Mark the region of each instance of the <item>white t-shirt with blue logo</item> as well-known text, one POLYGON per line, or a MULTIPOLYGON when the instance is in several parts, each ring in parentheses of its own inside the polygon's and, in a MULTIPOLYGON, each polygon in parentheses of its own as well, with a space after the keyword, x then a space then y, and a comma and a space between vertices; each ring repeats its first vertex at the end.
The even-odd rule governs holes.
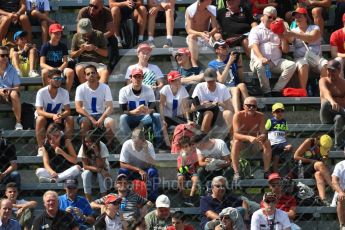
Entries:
MULTIPOLYGON (((68 91, 60 87, 58 90, 57 94, 54 99, 51 96, 48 89, 49 86, 45 86, 47 87, 42 88, 37 92, 35 106, 38 107, 43 107, 43 110, 49 113, 53 113, 55 114, 60 113, 65 105, 69 105, 70 104, 69 95, 68 91)), ((36 110, 35 115, 36 118, 38 115, 36 110)))
POLYGON ((182 100, 189 97, 189 95, 187 91, 184 86, 181 86, 177 92, 176 95, 173 95, 170 85, 166 85, 160 90, 160 94, 165 95, 166 97, 166 103, 163 109, 164 111, 164 116, 172 118, 178 116, 182 115, 182 110, 181 108, 182 100))
POLYGON ((120 89, 119 96, 119 104, 127 104, 128 107, 127 107, 129 111, 136 109, 139 105, 143 105, 148 106, 148 103, 153 102, 155 102, 155 96, 153 90, 149 86, 143 85, 142 86, 140 95, 135 95, 133 92, 132 88, 132 84, 130 84, 120 89))
POLYGON ((35 6, 37 10, 41 11, 42 12, 46 11, 50 11, 50 5, 48 0, 26 0, 26 11, 32 11, 33 6, 35 6))
POLYGON ((148 67, 142 68, 137 64, 135 64, 128 67, 127 70, 125 77, 125 79, 130 79, 130 76, 132 69, 137 68, 143 69, 142 70, 144 75, 143 84, 145 85, 152 86, 156 85, 156 81, 159 79, 164 78, 164 76, 162 72, 158 66, 157 65, 149 64, 148 63, 148 67))

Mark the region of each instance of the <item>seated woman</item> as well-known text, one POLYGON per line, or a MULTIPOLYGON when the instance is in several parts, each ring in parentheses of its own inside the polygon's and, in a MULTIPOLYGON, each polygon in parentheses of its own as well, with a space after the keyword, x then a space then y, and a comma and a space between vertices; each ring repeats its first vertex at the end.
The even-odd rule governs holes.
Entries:
MULTIPOLYGON (((297 162, 301 161, 303 165, 305 178, 311 177, 314 175, 320 199, 327 206, 329 206, 329 203, 326 199, 326 195, 325 188, 327 183, 332 188, 331 176, 330 172, 325 162, 328 158, 328 154, 333 144, 332 138, 329 135, 325 134, 316 138, 308 138, 299 146, 294 155, 294 160, 297 162)), ((296 172, 296 170, 293 171, 296 172)))
POLYGON ((43 160, 44 168, 38 168, 36 171, 36 175, 39 179, 39 183, 45 183, 62 182, 69 178, 74 178, 78 176, 81 171, 81 167, 77 163, 77 156, 71 141, 70 139, 65 139, 64 133, 62 131, 59 124, 53 123, 48 126, 47 130, 47 134, 46 141, 43 147, 39 149, 43 154, 43 160))
POLYGON ((299 79, 301 88, 306 89, 309 75, 309 70, 317 74, 320 74, 320 78, 326 76, 326 70, 327 60, 322 57, 321 45, 322 35, 319 26, 315 25, 308 25, 308 16, 306 8, 298 8, 291 14, 295 19, 297 26, 290 31, 284 32, 284 37, 288 39, 289 42, 293 44, 295 48, 293 55, 296 62, 298 74, 299 79), (305 59, 305 55, 309 49, 315 56, 318 56, 317 64, 314 64, 309 61, 305 59))
POLYGON ((94 130, 89 130, 86 134, 84 138, 83 143, 79 151, 78 157, 82 158, 83 168, 84 170, 81 175, 83 182, 84 192, 87 199, 90 203, 92 200, 92 195, 91 191, 92 187, 91 188, 93 176, 96 175, 98 180, 100 191, 102 197, 106 195, 107 190, 105 182, 105 178, 109 178, 111 181, 109 170, 109 164, 108 160, 109 154, 108 150, 105 144, 100 141, 100 137, 96 134, 94 130))
POLYGON ((170 146, 170 142, 167 130, 171 126, 176 126, 180 124, 186 123, 188 120, 188 124, 193 123, 189 116, 188 107, 189 109, 188 101, 189 95, 185 87, 181 85, 181 74, 177 71, 171 71, 167 76, 168 84, 163 87, 160 91, 160 112, 161 122, 163 125, 163 133, 165 140, 167 146, 170 146))

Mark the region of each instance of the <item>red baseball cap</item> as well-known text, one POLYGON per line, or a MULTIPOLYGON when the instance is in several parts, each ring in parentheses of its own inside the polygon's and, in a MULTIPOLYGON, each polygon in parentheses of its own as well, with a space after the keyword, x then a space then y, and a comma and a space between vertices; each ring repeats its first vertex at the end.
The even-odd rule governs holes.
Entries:
POLYGON ((116 204, 120 204, 122 202, 122 198, 117 195, 113 194, 109 194, 106 198, 104 202, 106 204, 112 204, 110 203, 116 204))
POLYGON ((271 180, 279 179, 280 181, 281 178, 279 174, 280 173, 273 173, 271 174, 270 174, 268 178, 268 182, 273 181, 271 180))
POLYGON ((171 82, 179 78, 181 78, 181 76, 179 72, 177 71, 172 71, 168 73, 167 78, 168 82, 171 82))
POLYGON ((307 14, 308 13, 306 8, 299 7, 297 8, 296 9, 296 10, 292 12, 292 16, 293 16, 298 13, 301 14, 307 14))
POLYGON ((345 12, 342 17, 342 21, 345 22, 345 12))
POLYGON ((272 32, 279 35, 279 34, 283 34, 285 30, 285 28, 283 20, 275 20, 277 21, 273 21, 270 25, 270 28, 272 32))
POLYGON ((137 50, 137 54, 138 53, 143 50, 148 50, 150 53, 152 50, 152 49, 148 43, 142 43, 138 46, 137 50))
POLYGON ((191 55, 191 54, 188 48, 180 48, 172 54, 174 55, 172 56, 176 57, 176 55, 181 54, 182 54, 186 55, 190 57, 191 55))
POLYGON ((51 24, 49 27, 49 33, 59 32, 63 31, 63 28, 60 24, 56 23, 55 24, 51 24))
POLYGON ((140 75, 141 75, 142 77, 143 73, 142 69, 138 68, 135 68, 131 70, 131 76, 140 75))

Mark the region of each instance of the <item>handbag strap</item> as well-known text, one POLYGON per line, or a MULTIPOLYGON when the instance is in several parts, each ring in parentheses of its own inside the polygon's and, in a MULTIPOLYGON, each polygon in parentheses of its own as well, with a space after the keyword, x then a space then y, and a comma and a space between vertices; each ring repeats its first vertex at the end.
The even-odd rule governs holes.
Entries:
POLYGON ((308 51, 310 51, 309 47, 308 47, 304 41, 302 41, 302 42, 307 50, 308 51))

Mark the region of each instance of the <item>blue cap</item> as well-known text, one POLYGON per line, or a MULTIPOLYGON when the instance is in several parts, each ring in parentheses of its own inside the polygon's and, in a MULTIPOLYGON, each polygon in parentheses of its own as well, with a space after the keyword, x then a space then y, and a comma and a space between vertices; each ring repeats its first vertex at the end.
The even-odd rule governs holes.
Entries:
POLYGON ((13 39, 14 41, 19 37, 23 37, 27 35, 27 32, 25 31, 17 31, 14 35, 13 39))

